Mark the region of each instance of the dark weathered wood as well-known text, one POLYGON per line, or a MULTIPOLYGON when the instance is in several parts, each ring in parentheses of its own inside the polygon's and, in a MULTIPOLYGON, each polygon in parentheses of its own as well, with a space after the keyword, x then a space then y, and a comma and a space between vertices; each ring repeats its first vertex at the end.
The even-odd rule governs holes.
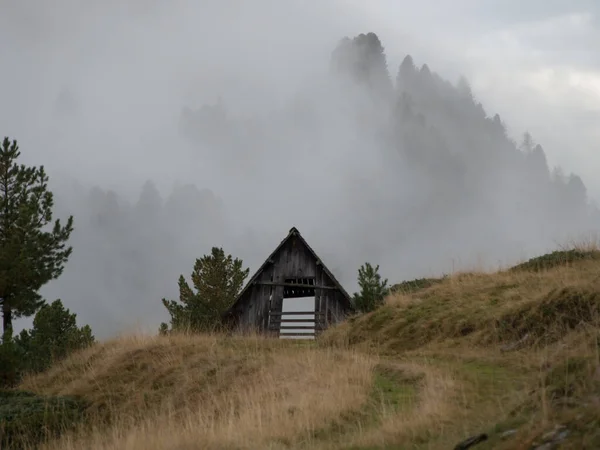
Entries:
POLYGON ((287 299, 314 297, 314 289, 299 288, 295 288, 285 287, 284 290, 284 298, 287 299))
POLYGON ((315 318, 299 319, 290 319, 284 318, 280 319, 276 317, 272 317, 271 323, 295 323, 316 322, 320 322, 320 320, 315 318))
POLYGON ((296 325, 288 326, 282 325, 278 328, 281 330, 299 330, 304 329, 311 330, 315 330, 315 326, 300 326, 296 325))
POLYGON ((277 338, 279 337, 279 330, 273 330, 268 328, 266 331, 267 335, 267 336, 277 338))
POLYGON ((313 311, 291 311, 287 312, 272 312, 270 313, 272 317, 275 316, 298 315, 307 315, 322 316, 325 314, 321 313, 317 313, 313 311))
POLYGON ((258 286, 262 285, 273 286, 279 286, 296 288, 303 289, 301 288, 308 289, 321 289, 336 290, 337 288, 333 286, 318 285, 304 284, 297 283, 281 282, 274 282, 259 281, 252 283, 258 286))
POLYGON ((308 277, 306 278, 292 278, 286 279, 285 278, 284 283, 289 283, 295 286, 298 285, 305 285, 314 286, 315 284, 315 277, 308 277))
POLYGON ((335 323, 343 320, 352 309, 351 298, 296 229, 292 228, 288 235, 270 255, 248 282, 230 309, 226 312, 227 322, 241 330, 254 330, 274 335, 285 325, 290 326, 294 323, 307 322, 311 325, 315 323, 315 334, 327 327, 329 323, 335 323), (314 297, 315 311, 306 311, 282 312, 284 298, 297 298, 300 297, 314 297), (307 316, 307 319, 293 318, 302 315, 307 316), (294 322, 286 323, 285 318, 294 322))
POLYGON ((309 329, 298 329, 294 327, 292 327, 287 329, 281 330, 269 330, 270 332, 275 333, 278 335, 286 335, 292 333, 300 333, 312 335, 315 334, 319 334, 323 332, 325 330, 309 329))

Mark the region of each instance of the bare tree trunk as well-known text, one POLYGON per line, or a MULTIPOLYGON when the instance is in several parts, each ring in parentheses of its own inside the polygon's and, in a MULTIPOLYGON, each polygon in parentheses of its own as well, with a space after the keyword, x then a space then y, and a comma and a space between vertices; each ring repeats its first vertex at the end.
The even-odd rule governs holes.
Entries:
POLYGON ((12 311, 10 307, 9 307, 4 301, 2 305, 3 323, 3 335, 2 333, 3 337, 7 330, 12 329, 12 311))

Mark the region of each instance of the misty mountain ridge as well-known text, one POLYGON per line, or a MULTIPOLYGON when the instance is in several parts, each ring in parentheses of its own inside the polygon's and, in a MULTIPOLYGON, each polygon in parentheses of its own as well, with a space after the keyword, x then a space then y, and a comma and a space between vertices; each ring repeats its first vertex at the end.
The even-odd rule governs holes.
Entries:
POLYGON ((49 299, 60 297, 67 304, 77 302, 78 315, 101 336, 117 332, 136 322, 153 330, 166 316, 159 298, 176 296, 178 274, 188 277, 194 260, 218 246, 243 259, 253 272, 293 225, 298 228, 350 292, 356 287, 356 269, 367 260, 381 265, 382 274, 396 281, 481 265, 488 267, 540 253, 564 241, 598 229, 600 212, 588 202, 586 188, 579 176, 549 167, 543 148, 528 134, 515 143, 498 114, 490 117, 475 98, 465 77, 453 85, 424 64, 418 68, 409 54, 396 71, 388 66, 384 47, 375 33, 342 39, 332 51, 327 78, 311 82, 271 114, 248 117, 235 113, 225 99, 196 109, 189 105, 182 107, 179 132, 192 147, 192 155, 181 164, 207 166, 228 175, 207 186, 201 178, 194 185, 183 183, 164 196, 150 180, 142 188, 139 198, 129 201, 124 194, 99 187, 74 189, 56 180, 56 217, 75 215, 74 252, 62 277, 48 285, 42 293, 49 299))

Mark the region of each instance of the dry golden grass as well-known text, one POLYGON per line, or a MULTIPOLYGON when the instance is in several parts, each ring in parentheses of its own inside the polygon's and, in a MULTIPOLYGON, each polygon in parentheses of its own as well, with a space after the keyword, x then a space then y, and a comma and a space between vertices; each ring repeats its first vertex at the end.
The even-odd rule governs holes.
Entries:
POLYGON ((600 254, 594 241, 567 253, 557 253, 541 259, 524 263, 521 267, 493 273, 457 273, 433 283, 429 280, 403 284, 404 289, 389 296, 385 305, 373 313, 353 319, 327 333, 322 341, 334 347, 348 345, 369 350, 376 348, 388 357, 418 365, 424 373, 437 373, 437 386, 430 392, 433 380, 422 386, 419 408, 407 414, 396 414, 371 433, 358 439, 365 448, 385 448, 391 442, 416 448, 441 449, 450 447, 462 438, 481 432, 515 430, 511 438, 491 440, 475 448, 528 448, 557 423, 568 423, 571 428, 572 446, 566 441, 564 448, 595 448, 600 445, 600 433, 591 429, 600 425, 600 380, 600 254), (436 414, 420 416, 417 412, 434 404, 436 414), (585 430, 573 423, 587 424, 585 430))
POLYGON ((491 438, 475 449, 529 449, 557 424, 565 425, 570 433, 562 448, 600 448, 600 255, 593 243, 569 253, 558 253, 495 273, 457 273, 438 281, 422 280, 405 284, 375 312, 354 318, 324 334, 317 342, 282 341, 257 337, 192 336, 152 337, 139 335, 104 343, 75 355, 44 374, 26 379, 21 388, 43 394, 79 395, 91 402, 94 424, 46 445, 44 449, 300 449, 447 449, 471 435, 486 432, 491 438))
POLYGON ((73 357, 43 375, 27 379, 21 388, 44 394, 79 395, 91 401, 98 419, 97 430, 84 429, 79 435, 67 436, 43 447, 49 449, 155 449, 230 448, 276 448, 309 441, 314 432, 347 411, 358 409, 367 401, 371 387, 375 358, 350 351, 313 348, 309 345, 257 338, 230 339, 217 336, 182 336, 169 337, 134 336, 99 345, 73 357))
POLYGON ((454 340, 471 345, 482 345, 486 348, 504 346, 529 334, 530 343, 555 339, 582 322, 594 325, 599 324, 600 290, 600 259, 580 261, 541 271, 505 271, 494 273, 461 273, 449 276, 438 284, 409 293, 397 292, 389 296, 385 305, 373 313, 351 320, 327 334, 324 338, 328 342, 355 345, 362 343, 373 344, 380 349, 396 352, 417 349, 434 342, 447 344, 454 340))

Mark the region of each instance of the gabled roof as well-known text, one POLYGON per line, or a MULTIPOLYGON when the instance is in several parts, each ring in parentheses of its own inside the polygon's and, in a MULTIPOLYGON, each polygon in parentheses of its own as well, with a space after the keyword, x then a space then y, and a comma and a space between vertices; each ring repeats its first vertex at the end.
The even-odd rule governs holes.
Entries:
POLYGON ((272 260, 275 255, 286 243, 290 239, 295 236, 304 244, 314 258, 321 266, 326 275, 331 279, 335 286, 343 295, 346 301, 346 305, 350 310, 354 310, 351 300, 349 295, 332 273, 325 265, 295 227, 292 227, 287 235, 269 256, 251 278, 239 294, 232 305, 225 313, 225 315, 229 314, 238 304, 245 293, 253 284, 257 280, 259 276, 267 266, 267 265, 272 263, 272 260))

